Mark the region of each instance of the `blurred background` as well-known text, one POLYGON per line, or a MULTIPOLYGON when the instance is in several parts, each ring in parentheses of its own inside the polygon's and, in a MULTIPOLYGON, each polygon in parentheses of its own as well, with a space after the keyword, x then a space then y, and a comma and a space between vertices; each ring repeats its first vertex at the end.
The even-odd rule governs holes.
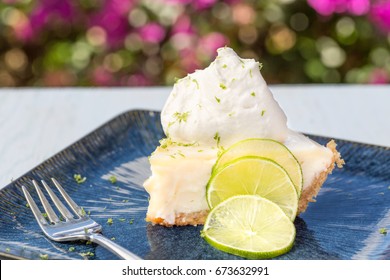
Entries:
POLYGON ((217 48, 227 45, 233 48, 243 57, 254 58, 263 63, 262 73, 268 83, 390 83, 390 0, 199 0, 0 0, 0 87, 45 86, 137 86, 172 85, 176 77, 183 77, 188 73, 208 65, 215 57, 217 48))

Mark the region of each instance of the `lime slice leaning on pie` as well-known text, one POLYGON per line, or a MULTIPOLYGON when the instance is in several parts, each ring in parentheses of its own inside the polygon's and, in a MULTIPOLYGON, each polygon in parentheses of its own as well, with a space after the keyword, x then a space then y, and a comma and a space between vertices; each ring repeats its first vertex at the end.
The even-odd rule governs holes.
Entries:
POLYGON ((281 208, 292 221, 295 219, 298 207, 298 196, 295 187, 287 173, 280 165, 270 159, 258 157, 248 156, 239 158, 227 164, 221 169, 214 170, 206 189, 206 196, 210 209, 212 209, 221 202, 235 195, 258 195, 268 199, 280 206, 281 208))
POLYGON ((297 191, 299 197, 302 191, 303 179, 301 167, 294 155, 290 151, 286 146, 279 142, 271 139, 255 138, 243 140, 234 144, 221 154, 213 168, 213 171, 219 169, 229 162, 240 157, 247 156, 257 156, 271 159, 283 167, 290 177, 297 191))

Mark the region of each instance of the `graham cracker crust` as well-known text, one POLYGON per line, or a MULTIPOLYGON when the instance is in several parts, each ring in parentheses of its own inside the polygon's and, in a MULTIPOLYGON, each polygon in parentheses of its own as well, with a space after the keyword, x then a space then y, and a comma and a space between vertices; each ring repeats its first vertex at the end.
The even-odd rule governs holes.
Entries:
POLYGON ((333 154, 332 162, 326 170, 319 174, 309 187, 304 190, 301 195, 298 206, 298 214, 306 211, 309 202, 316 202, 315 198, 317 195, 323 184, 326 180, 329 174, 331 174, 335 167, 342 168, 345 162, 341 157, 340 153, 336 149, 337 144, 333 139, 326 144, 327 148, 331 150, 333 154))
POLYGON ((209 211, 207 210, 203 210, 201 211, 189 213, 180 213, 176 215, 174 223, 172 224, 168 222, 164 219, 160 217, 151 217, 147 214, 146 221, 148 222, 152 222, 153 224, 157 224, 168 227, 177 226, 182 226, 191 225, 195 226, 199 225, 203 225, 206 219, 207 215, 209 211))

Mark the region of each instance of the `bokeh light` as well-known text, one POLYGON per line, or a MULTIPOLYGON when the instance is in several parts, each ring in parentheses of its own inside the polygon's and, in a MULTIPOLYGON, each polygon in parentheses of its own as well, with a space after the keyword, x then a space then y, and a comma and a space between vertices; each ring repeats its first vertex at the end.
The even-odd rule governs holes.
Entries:
POLYGON ((215 57, 217 48, 227 45, 232 47, 243 57, 257 59, 264 64, 262 72, 268 83, 390 83, 390 0, 222 0, 19 0, 5 0, 0 2, 0 87, 37 86, 137 86, 172 85, 177 77, 183 77, 188 73, 207 66, 215 57))

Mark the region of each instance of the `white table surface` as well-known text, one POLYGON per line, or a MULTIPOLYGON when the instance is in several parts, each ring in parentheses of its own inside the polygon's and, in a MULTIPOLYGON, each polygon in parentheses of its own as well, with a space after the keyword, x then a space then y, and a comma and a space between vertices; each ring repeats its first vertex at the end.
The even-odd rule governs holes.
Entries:
MULTIPOLYGON (((134 109, 144 109, 161 110, 171 88, 167 87, 157 87, 153 88, 57 88, 43 89, 39 88, 23 89, 0 89, 0 189, 42 162, 81 138, 101 125, 123 112, 134 109)), ((390 147, 390 86, 336 85, 321 86, 317 85, 296 85, 292 86, 270 86, 274 96, 286 113, 290 128, 307 133, 338 138, 390 147)))

